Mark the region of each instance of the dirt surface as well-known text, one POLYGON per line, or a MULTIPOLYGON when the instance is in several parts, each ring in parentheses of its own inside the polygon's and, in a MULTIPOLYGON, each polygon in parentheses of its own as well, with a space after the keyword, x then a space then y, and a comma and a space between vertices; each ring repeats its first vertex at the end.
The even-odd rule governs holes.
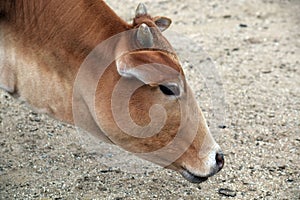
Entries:
MULTIPOLYGON (((216 139, 225 153, 226 164, 222 171, 204 183, 192 184, 183 179, 179 174, 140 161, 125 154, 116 148, 101 144, 100 151, 96 144, 83 139, 73 127, 32 111, 26 104, 15 99, 2 90, 0 92, 0 199, 176 199, 300 199, 300 44, 300 1, 268 0, 211 0, 194 1, 190 0, 170 1, 166 0, 144 1, 153 15, 164 15, 172 18, 173 24, 169 31, 175 31, 188 38, 189 46, 199 45, 213 60, 220 77, 225 97, 226 118, 220 133, 216 139), (120 160, 115 163, 109 159, 120 160)), ((198 81, 200 75, 192 67, 184 67, 188 78, 209 121, 213 121, 213 116, 209 114, 210 105, 201 94, 208 90, 198 81)), ((110 1, 109 5, 124 19, 129 20, 133 15, 138 1, 110 1)), ((182 48, 180 53, 187 53, 188 49, 182 48)))

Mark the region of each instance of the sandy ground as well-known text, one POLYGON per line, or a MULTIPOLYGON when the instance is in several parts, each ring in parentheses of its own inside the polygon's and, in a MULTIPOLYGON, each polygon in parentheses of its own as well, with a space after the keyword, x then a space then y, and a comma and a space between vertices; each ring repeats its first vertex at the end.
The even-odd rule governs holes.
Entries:
MULTIPOLYGON (((81 138, 73 127, 32 111, 26 104, 9 96, 6 92, 0 90, 0 199, 177 199, 300 199, 300 67, 300 0, 238 0, 234 1, 226 0, 180 0, 176 1, 158 0, 156 1, 144 1, 153 15, 164 15, 172 18, 173 24, 169 32, 175 31, 186 38, 190 47, 201 46, 204 52, 212 58, 219 76, 225 97, 224 105, 226 109, 225 128, 219 130, 220 134, 215 138, 225 152, 226 165, 220 173, 199 185, 189 183, 178 174, 140 161, 127 155, 116 148, 101 143, 97 144, 81 138)), ((202 85, 199 72, 193 67, 184 67, 188 78, 210 123, 215 118, 210 113, 210 102, 206 94, 210 89, 202 85)), ((126 20, 130 20, 138 1, 111 1, 107 1, 116 12, 126 20)), ((179 54, 189 53, 187 48, 179 48, 179 54)))

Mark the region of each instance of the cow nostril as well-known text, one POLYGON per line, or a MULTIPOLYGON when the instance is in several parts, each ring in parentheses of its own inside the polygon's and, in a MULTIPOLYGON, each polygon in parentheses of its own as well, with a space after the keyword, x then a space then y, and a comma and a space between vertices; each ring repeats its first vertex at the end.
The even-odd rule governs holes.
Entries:
POLYGON ((222 152, 218 152, 217 154, 216 152, 216 163, 219 169, 219 171, 223 168, 224 164, 224 156, 222 152))

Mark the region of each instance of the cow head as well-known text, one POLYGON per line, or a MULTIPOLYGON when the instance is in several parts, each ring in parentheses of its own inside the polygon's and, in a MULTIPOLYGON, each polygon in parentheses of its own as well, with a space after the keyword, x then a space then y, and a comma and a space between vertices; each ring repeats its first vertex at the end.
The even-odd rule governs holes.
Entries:
POLYGON ((133 26, 135 31, 134 40, 140 48, 122 55, 116 59, 104 73, 99 82, 95 100, 96 112, 98 124, 112 142, 128 151, 134 153, 138 156, 165 167, 179 172, 188 180, 195 183, 202 182, 219 171, 224 165, 223 155, 220 148, 212 137, 205 119, 187 82, 179 60, 175 53, 154 47, 154 43, 169 44, 160 32, 170 26, 171 20, 165 17, 150 17, 144 5, 140 4, 137 9, 136 16, 133 21, 133 26))

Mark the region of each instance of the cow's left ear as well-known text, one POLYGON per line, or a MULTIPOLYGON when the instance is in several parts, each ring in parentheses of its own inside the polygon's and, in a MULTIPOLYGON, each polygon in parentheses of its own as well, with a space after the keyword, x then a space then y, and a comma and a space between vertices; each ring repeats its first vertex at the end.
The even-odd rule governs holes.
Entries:
POLYGON ((132 66, 134 66, 134 62, 129 58, 127 58, 131 56, 125 56, 122 58, 120 58, 116 60, 116 64, 118 73, 122 76, 128 78, 135 78, 145 83, 146 84, 152 85, 158 82, 159 81, 159 77, 162 77, 162 72, 158 69, 160 68, 157 69, 154 64, 147 64, 135 67, 132 66))
POLYGON ((159 85, 159 83, 161 83, 172 80, 177 80, 180 76, 179 72, 170 67, 167 66, 162 64, 156 63, 138 63, 137 59, 135 58, 139 57, 146 56, 145 55, 137 53, 130 54, 122 56, 115 61, 116 63, 117 70, 120 76, 127 78, 135 78, 141 81, 146 84, 153 86, 155 85, 159 85))
POLYGON ((171 25, 172 21, 170 18, 159 16, 155 17, 154 16, 153 20, 158 27, 161 31, 162 33, 165 30, 171 25))

